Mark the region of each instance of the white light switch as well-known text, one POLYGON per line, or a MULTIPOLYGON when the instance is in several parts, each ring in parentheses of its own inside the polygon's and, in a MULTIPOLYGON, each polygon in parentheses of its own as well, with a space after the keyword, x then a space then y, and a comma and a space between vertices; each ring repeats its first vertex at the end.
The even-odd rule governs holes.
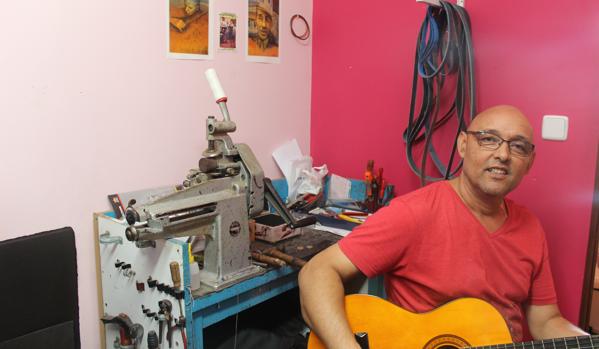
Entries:
POLYGON ((568 131, 568 116, 552 115, 546 115, 543 117, 542 128, 542 138, 548 140, 555 140, 564 141, 567 139, 568 131))

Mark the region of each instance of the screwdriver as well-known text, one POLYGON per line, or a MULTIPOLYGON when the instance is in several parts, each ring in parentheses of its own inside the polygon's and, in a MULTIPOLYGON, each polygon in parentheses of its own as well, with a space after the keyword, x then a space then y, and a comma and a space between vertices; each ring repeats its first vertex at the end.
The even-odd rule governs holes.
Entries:
MULTIPOLYGON (((181 284, 181 279, 179 265, 177 262, 173 261, 174 262, 171 262, 169 266, 170 266, 171 277, 173 282, 173 286, 176 290, 180 290, 181 284)), ((184 315, 182 308, 181 299, 178 299, 178 301, 180 312, 180 316, 184 315)))

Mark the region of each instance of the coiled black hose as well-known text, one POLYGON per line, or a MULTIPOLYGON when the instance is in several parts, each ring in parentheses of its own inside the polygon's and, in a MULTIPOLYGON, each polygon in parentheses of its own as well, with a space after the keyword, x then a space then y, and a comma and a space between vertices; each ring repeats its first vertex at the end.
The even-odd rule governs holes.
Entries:
POLYGON ((419 32, 416 49, 409 120, 408 125, 403 134, 408 162, 411 168, 419 177, 423 186, 429 181, 453 178, 463 165, 461 159, 454 167, 454 161, 459 133, 464 130, 476 114, 475 84, 470 19, 464 8, 441 0, 441 7, 429 6, 419 32), (450 157, 447 164, 442 163, 432 142, 434 132, 454 116, 457 118, 458 127, 451 147, 450 157), (447 110, 441 113, 441 95, 447 95, 444 89, 454 89, 454 98, 450 105, 445 103, 447 110), (426 164, 429 156, 442 177, 426 176, 426 164), (414 146, 425 141, 419 168, 414 158, 414 146), (418 93, 418 82, 420 76, 422 83, 422 96, 416 117, 416 100, 418 93), (455 84, 446 84, 447 77, 455 74, 455 84))

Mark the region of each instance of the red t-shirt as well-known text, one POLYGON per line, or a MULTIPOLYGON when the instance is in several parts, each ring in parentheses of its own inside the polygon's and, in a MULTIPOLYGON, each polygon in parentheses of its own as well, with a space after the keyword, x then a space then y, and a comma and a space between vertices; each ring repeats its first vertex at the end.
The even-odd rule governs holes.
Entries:
POLYGON ((448 182, 435 183, 393 200, 389 207, 383 208, 339 242, 340 249, 362 273, 369 277, 384 274, 386 291, 389 300, 407 310, 414 312, 425 312, 457 298, 473 297, 485 300, 494 306, 503 316, 507 323, 515 343, 522 340, 524 319, 523 308, 526 304, 541 305, 557 303, 549 262, 544 232, 537 218, 525 208, 506 198, 508 218, 496 232, 488 232, 465 205, 448 182))

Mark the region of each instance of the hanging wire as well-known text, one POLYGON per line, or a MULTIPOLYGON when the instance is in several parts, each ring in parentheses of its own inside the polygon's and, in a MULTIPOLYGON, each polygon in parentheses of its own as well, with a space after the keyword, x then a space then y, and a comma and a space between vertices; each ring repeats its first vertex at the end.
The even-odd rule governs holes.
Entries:
POLYGON ((419 32, 416 47, 409 120, 408 125, 403 134, 409 166, 420 178, 422 187, 427 182, 453 178, 463 165, 461 160, 454 165, 457 141, 460 132, 464 130, 476 114, 475 95, 475 83, 473 67, 473 53, 470 20, 465 8, 440 0, 441 7, 429 6, 419 32), (453 117, 457 118, 457 129, 452 143, 446 145, 452 149, 447 164, 440 159, 432 141, 436 130, 448 122, 453 117), (426 168, 429 156, 441 177, 427 176, 426 168), (415 145, 424 142, 419 167, 414 155, 415 145), (447 90, 453 91, 453 102, 442 104, 441 95, 448 95, 447 90), (419 82, 422 88, 420 106, 416 105, 419 82), (454 84, 448 83, 449 77, 453 77, 454 84), (447 110, 440 111, 444 105, 447 110))

